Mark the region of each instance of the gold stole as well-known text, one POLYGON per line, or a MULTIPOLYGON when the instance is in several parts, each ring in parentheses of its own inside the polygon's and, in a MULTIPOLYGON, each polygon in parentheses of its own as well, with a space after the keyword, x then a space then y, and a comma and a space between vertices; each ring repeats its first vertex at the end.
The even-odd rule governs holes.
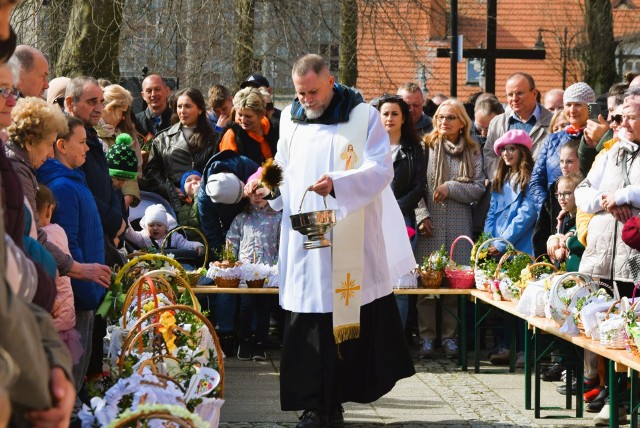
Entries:
MULTIPOLYGON (((364 267, 364 209, 360 209, 339 220, 333 230, 332 247, 332 262, 333 270, 332 274, 333 294, 333 330, 335 341, 338 345, 347 340, 358 338, 360 333, 360 309, 361 305, 364 267)), ((369 108, 368 104, 360 104, 351 111, 349 121, 338 125, 334 149, 334 170, 341 171, 356 169, 362 165, 364 154, 364 149, 368 132, 369 108)))

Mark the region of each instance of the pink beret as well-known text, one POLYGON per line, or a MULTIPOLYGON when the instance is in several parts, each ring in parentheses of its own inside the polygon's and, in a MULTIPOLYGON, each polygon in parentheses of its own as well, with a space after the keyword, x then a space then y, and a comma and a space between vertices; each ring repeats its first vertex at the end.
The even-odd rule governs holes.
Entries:
POLYGON ((531 152, 532 146, 532 141, 528 133, 523 130, 518 129, 514 130, 510 130, 501 137, 497 139, 494 145, 494 151, 497 156, 501 157, 501 148, 508 145, 521 145, 527 147, 531 152))

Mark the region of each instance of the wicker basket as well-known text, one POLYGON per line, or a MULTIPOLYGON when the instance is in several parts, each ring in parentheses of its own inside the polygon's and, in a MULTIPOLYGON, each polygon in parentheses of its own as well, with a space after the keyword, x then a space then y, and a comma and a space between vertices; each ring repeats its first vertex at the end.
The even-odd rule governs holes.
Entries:
MULTIPOLYGON (((504 253, 500 259, 497 266, 493 276, 494 280, 500 280, 500 276, 502 269, 504 263, 507 262, 510 257, 520 254, 523 254, 527 256, 533 261, 535 261, 533 257, 528 254, 518 250, 512 250, 504 253)), ((518 300, 520 295, 516 296, 512 289, 510 289, 504 285, 502 281, 500 281, 500 293, 503 299, 509 301, 518 300)), ((517 286, 515 283, 511 286, 517 286)))
POLYGON ((571 302, 578 294, 582 295, 596 291, 595 287, 589 285, 592 281, 591 277, 585 274, 577 272, 568 272, 554 278, 549 293, 549 300, 547 304, 548 314, 559 326, 563 325, 567 317, 571 315, 568 308, 570 304, 567 304, 565 296, 560 296, 563 292, 565 282, 571 280, 575 281, 582 288, 586 289, 583 291, 576 291, 571 297, 571 302))
MULTIPOLYGON (((195 232, 201 239, 204 245, 205 251, 204 259, 202 269, 206 270, 206 266, 208 261, 209 255, 209 247, 208 242, 204 234, 198 229, 194 227, 188 226, 178 226, 169 231, 165 237, 162 243, 161 248, 161 253, 164 255, 165 246, 169 241, 170 236, 174 233, 178 231, 187 230, 195 232)), ((191 286, 196 286, 202 276, 198 270, 190 272, 186 272, 187 278, 191 286)))
POLYGON ((184 415, 178 416, 174 414, 181 410, 181 406, 175 405, 176 410, 172 411, 171 406, 164 406, 167 408, 158 409, 153 406, 140 405, 135 411, 131 412, 125 416, 120 416, 110 423, 115 428, 123 428, 149 426, 145 421, 163 421, 162 426, 173 428, 197 428, 202 427, 204 422, 195 414, 189 417, 184 415))
POLYGON ((418 281, 421 288, 430 289, 436 289, 440 288, 443 279, 444 273, 443 271, 435 270, 428 270, 418 269, 418 281))
POLYGON ((240 278, 238 278, 215 277, 214 281, 215 281, 216 286, 222 288, 238 288, 240 283, 240 278))
POLYGON ((619 300, 615 300, 605 314, 604 319, 599 325, 600 335, 600 341, 602 345, 609 349, 626 349, 627 345, 627 336, 625 330, 626 323, 621 320, 619 328, 614 328, 610 326, 607 326, 607 322, 611 319, 612 312, 614 312, 617 305, 622 301, 619 300))
POLYGON ((186 305, 171 305, 153 309, 145 314, 132 326, 125 339, 122 346, 122 351, 118 359, 118 364, 119 372, 123 373, 126 355, 132 351, 138 342, 138 349, 142 348, 142 339, 145 334, 152 333, 156 329, 163 326, 157 320, 163 312, 170 311, 176 312, 181 311, 190 312, 200 319, 209 331, 215 348, 218 366, 217 370, 220 375, 220 379, 219 398, 222 398, 224 393, 224 367, 223 352, 220 345, 219 339, 213 326, 209 320, 198 310, 186 305), (148 324, 143 327, 146 322, 148 324))
MULTIPOLYGON (((473 288, 475 281, 474 272, 472 268, 468 266, 468 269, 451 269, 445 268, 444 274, 447 279, 450 288, 461 289, 466 289, 473 288)), ((472 239, 467 236, 461 235, 454 240, 450 248, 450 255, 449 253, 450 260, 453 260, 453 255, 457 242, 462 239, 470 242, 473 247, 474 243, 472 239)))
POLYGON ((264 277, 263 279, 249 280, 246 281, 246 283, 248 288, 263 288, 265 280, 264 277))
MULTIPOLYGON (((492 283, 492 279, 491 273, 486 272, 481 269, 475 268, 474 271, 474 275, 475 287, 480 290, 485 291, 490 291, 490 284, 492 283)), ((478 261, 477 258, 480 251, 490 244, 498 241, 503 242, 507 244, 507 246, 513 246, 508 240, 501 238, 491 238, 479 244, 476 248, 475 252, 470 256, 474 260, 474 264, 477 265, 478 261)))

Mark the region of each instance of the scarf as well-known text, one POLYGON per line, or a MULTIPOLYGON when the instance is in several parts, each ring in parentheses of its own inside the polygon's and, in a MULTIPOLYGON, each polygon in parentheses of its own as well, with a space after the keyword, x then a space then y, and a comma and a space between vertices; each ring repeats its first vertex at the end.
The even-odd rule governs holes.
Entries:
POLYGON ((353 89, 336 83, 333 88, 333 96, 330 103, 320 117, 316 119, 311 119, 307 118, 304 108, 297 98, 293 102, 291 106, 291 119, 293 122, 314 123, 329 125, 346 122, 349 120, 349 115, 352 109, 357 105, 364 102, 362 95, 353 89))
POLYGON ((576 128, 572 125, 568 125, 565 129, 565 130, 569 136, 576 139, 581 137, 584 130, 584 126, 583 128, 576 128))
POLYGON ((464 138, 460 137, 455 144, 440 136, 439 136, 434 148, 435 160, 435 177, 433 185, 433 190, 445 182, 449 180, 450 174, 447 156, 456 157, 462 157, 459 170, 458 176, 452 179, 459 182, 468 183, 472 181, 475 174, 475 161, 472 153, 470 149, 465 149, 465 143, 464 138))

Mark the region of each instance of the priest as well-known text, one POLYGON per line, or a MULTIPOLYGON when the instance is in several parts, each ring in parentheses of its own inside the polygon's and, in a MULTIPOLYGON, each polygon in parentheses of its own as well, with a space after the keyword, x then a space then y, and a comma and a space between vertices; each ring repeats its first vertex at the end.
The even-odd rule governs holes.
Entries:
MULTIPOLYGON (((392 290, 394 280, 410 271, 416 265, 400 210, 389 186, 393 173, 388 135, 380 120, 378 111, 364 102, 362 96, 352 89, 335 83, 324 59, 318 55, 310 54, 299 58, 293 66, 292 75, 297 99, 282 111, 280 137, 275 161, 283 170, 283 184, 266 196, 275 210, 283 210, 279 260, 280 303, 286 314, 280 377, 282 411, 303 410, 298 428, 323 427, 340 427, 344 425, 342 403, 349 401, 366 403, 374 401, 391 390, 397 381, 415 373, 392 290), (331 246, 305 249, 306 236, 292 229, 290 215, 325 209, 336 210, 337 224, 329 235, 331 246)), ((267 193, 257 181, 247 183, 245 191, 252 196, 267 193)))

